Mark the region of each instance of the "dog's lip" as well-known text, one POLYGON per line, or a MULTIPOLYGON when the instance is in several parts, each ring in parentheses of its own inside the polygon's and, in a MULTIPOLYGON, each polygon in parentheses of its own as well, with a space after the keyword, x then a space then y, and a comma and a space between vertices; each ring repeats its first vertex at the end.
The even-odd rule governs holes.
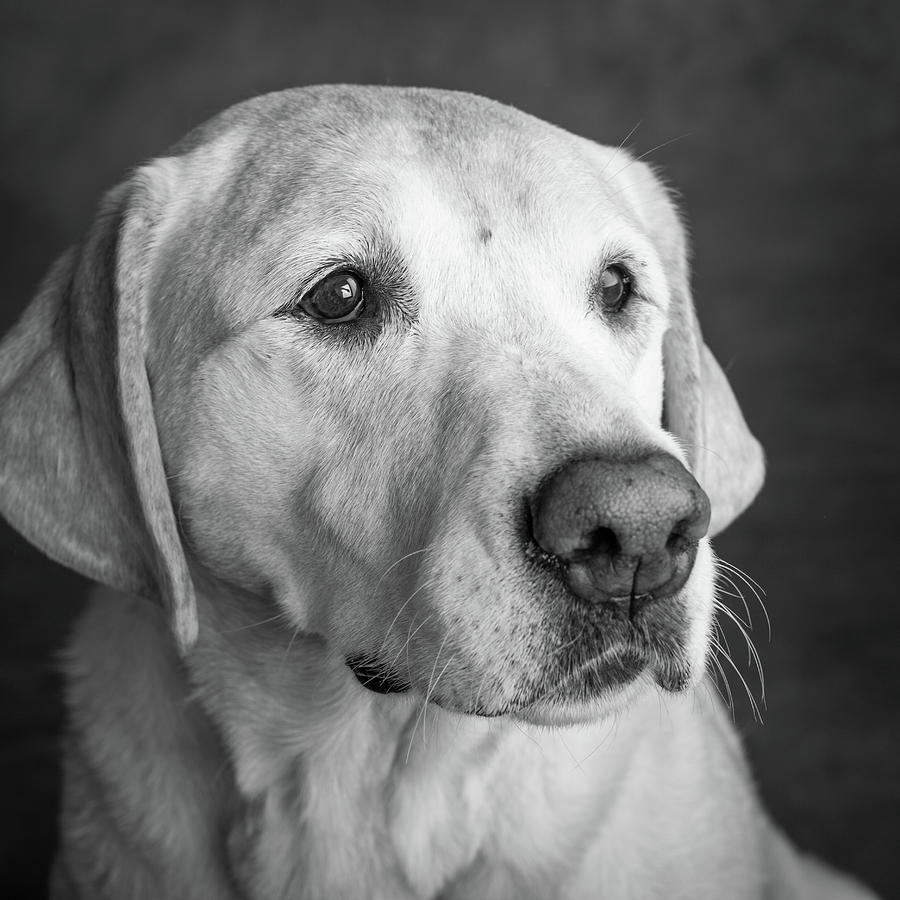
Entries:
POLYGON ((591 701, 618 694, 644 676, 650 676, 658 687, 669 693, 678 693, 687 689, 692 681, 689 661, 685 655, 673 653, 663 653, 654 646, 627 642, 610 648, 577 664, 560 678, 551 689, 506 712, 516 715, 526 713, 529 709, 545 703, 591 701))
POLYGON ((597 656, 586 660, 566 675, 558 684, 558 692, 565 691, 568 687, 582 683, 593 675, 606 679, 621 674, 626 675, 625 679, 614 679, 618 684, 630 682, 650 666, 651 661, 646 651, 626 646, 619 646, 605 651, 597 656))

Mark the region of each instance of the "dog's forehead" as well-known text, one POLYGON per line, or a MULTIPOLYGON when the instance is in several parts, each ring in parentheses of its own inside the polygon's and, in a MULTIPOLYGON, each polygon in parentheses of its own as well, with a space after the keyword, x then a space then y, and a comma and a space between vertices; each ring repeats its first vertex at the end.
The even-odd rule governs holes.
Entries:
POLYGON ((509 107, 478 97, 461 93, 404 89, 326 88, 268 96, 230 111, 205 138, 211 146, 224 133, 220 143, 233 146, 233 155, 217 197, 222 216, 206 220, 243 240, 277 228, 374 229, 381 225, 397 228, 412 223, 421 230, 430 226, 423 216, 439 208, 445 212, 444 227, 454 222, 483 237, 504 220, 521 231, 538 219, 546 228, 571 229, 580 217, 597 219, 611 208, 627 206, 612 182, 616 166, 604 167, 612 152, 509 107), (426 195, 431 199, 416 213, 426 195))

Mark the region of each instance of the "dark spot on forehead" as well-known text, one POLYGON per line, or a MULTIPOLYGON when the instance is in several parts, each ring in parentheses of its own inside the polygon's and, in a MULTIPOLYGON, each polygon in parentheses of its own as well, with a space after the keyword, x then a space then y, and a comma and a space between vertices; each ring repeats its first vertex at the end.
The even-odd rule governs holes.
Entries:
POLYGON ((478 231, 478 237, 479 241, 483 244, 487 244, 491 240, 492 236, 492 229, 486 225, 481 225, 478 231))

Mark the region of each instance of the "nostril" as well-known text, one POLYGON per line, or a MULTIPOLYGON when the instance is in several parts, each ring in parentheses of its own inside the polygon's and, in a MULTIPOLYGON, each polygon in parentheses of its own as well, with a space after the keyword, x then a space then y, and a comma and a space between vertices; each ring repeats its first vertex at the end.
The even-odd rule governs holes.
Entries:
POLYGON ((591 536, 591 551, 593 555, 602 555, 613 556, 621 551, 621 545, 615 532, 610 528, 601 526, 594 531, 591 536))
POLYGON ((570 557, 570 561, 578 561, 598 557, 613 557, 621 551, 621 545, 614 531, 610 528, 601 526, 588 533, 579 546, 574 549, 570 557))
POLYGON ((665 545, 667 550, 673 554, 678 554, 682 552, 692 545, 693 541, 685 534, 685 522, 679 522, 670 534, 665 545))

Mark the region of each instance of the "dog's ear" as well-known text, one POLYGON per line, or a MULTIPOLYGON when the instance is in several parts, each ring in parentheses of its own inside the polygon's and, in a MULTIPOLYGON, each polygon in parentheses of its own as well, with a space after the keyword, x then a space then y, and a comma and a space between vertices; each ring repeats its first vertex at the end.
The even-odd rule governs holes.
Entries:
POLYGON ((642 221, 661 255, 671 293, 669 327, 664 338, 664 396, 663 425, 683 443, 696 478, 710 497, 711 505, 710 535, 714 535, 728 526, 754 499, 764 480, 764 457, 762 448, 750 432, 725 375, 703 340, 691 295, 689 263, 685 230, 669 193, 651 167, 637 161, 628 165, 625 188, 635 199, 635 215, 642 221))
POLYGON ((145 360, 148 277, 174 185, 177 164, 172 160, 159 160, 143 168, 103 199, 93 226, 80 246, 66 253, 52 269, 20 320, 0 345, 0 511, 14 527, 50 557, 88 577, 127 592, 161 600, 169 614, 180 647, 186 651, 197 635, 197 617, 193 589, 169 494, 159 444, 145 360))

